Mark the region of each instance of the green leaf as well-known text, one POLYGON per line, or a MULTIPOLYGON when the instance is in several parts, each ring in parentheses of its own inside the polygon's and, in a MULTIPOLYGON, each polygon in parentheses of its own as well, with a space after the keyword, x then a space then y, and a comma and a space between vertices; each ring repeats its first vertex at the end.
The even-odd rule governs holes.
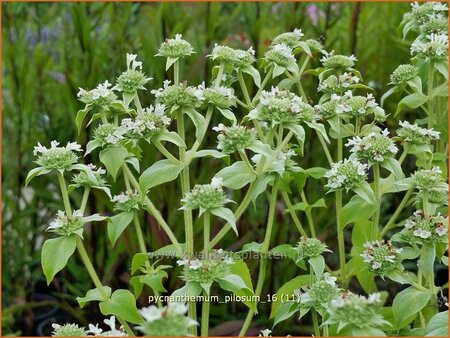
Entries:
POLYGON ((94 150, 99 147, 101 147, 101 143, 97 140, 94 139, 89 141, 86 146, 86 151, 85 153, 86 155, 91 153, 94 150))
POLYGON ((236 116, 234 114, 230 109, 225 109, 217 107, 217 108, 224 117, 232 122, 233 125, 237 124, 236 116))
POLYGON ((222 158, 229 156, 229 155, 223 153, 216 150, 205 149, 205 150, 196 151, 192 156, 191 158, 201 158, 205 157, 222 158))
POLYGON ((130 284, 133 286, 135 297, 139 297, 143 289, 143 285, 147 285, 152 289, 154 293, 159 292, 168 292, 164 287, 162 282, 163 278, 167 278, 167 274, 164 270, 160 270, 153 275, 147 275, 135 276, 130 279, 130 284))
POLYGON ((422 271, 423 274, 425 278, 426 278, 432 274, 434 270, 434 264, 436 256, 435 250, 435 246, 433 244, 425 243, 424 243, 421 248, 420 257, 418 261, 418 265, 422 271))
POLYGON ((113 246, 115 246, 115 244, 117 240, 126 228, 132 221, 134 216, 134 211, 129 211, 131 212, 123 212, 110 218, 110 220, 107 227, 108 236, 113 246))
POLYGON ((218 217, 219 217, 227 221, 227 222, 235 232, 238 236, 238 232, 236 226, 236 222, 235 217, 233 213, 230 209, 223 207, 219 207, 221 208, 216 208, 210 209, 210 212, 218 217))
POLYGON ((50 172, 50 171, 41 167, 36 167, 38 168, 31 169, 26 178, 26 182, 25 187, 37 176, 39 176, 47 173, 50 172))
POLYGON ((397 159, 391 158, 387 158, 382 162, 380 164, 381 166, 386 169, 390 172, 394 174, 397 179, 403 179, 405 176, 403 172, 402 168, 400 164, 397 159))
POLYGON ((427 290, 420 290, 412 286, 411 286, 397 294, 394 299, 392 307, 396 325, 396 329, 401 329, 410 323, 427 304, 431 296, 431 292, 427 290))
POLYGON ((167 141, 176 145, 179 147, 185 147, 185 143, 177 133, 172 131, 162 130, 164 131, 159 132, 157 135, 155 139, 160 142, 165 141, 167 141))
POLYGON ((123 100, 127 108, 131 102, 135 98, 136 94, 136 92, 132 93, 130 93, 124 92, 123 95, 123 100))
POLYGON ((316 122, 311 122, 305 121, 305 125, 306 123, 310 128, 314 129, 320 134, 321 134, 327 143, 330 143, 330 141, 326 132, 324 125, 316 122))
POLYGON ((178 62, 178 58, 175 58, 167 57, 166 62, 165 70, 167 71, 177 60, 178 62))
POLYGON ((223 178, 223 186, 232 189, 240 189, 246 185, 252 182, 256 179, 256 175, 249 170, 243 161, 237 161, 232 165, 224 168, 218 172, 215 176, 223 178))
POLYGON ((115 181, 118 172, 125 160, 128 154, 128 152, 126 148, 122 146, 110 146, 100 152, 99 157, 100 161, 105 165, 107 171, 115 181))
POLYGON ((70 236, 62 236, 57 238, 51 239, 46 240, 43 245, 42 249, 41 262, 44 274, 48 285, 53 280, 54 276, 66 266, 68 260, 74 252, 76 247, 76 238, 74 234, 70 236))
POLYGON ((283 303, 279 306, 274 318, 274 320, 273 327, 274 327, 279 323, 291 317, 298 311, 298 304, 293 302, 294 301, 288 301, 284 302, 281 302, 283 303))
POLYGON ((287 124, 284 126, 288 129, 293 132, 298 142, 301 149, 303 149, 303 147, 305 140, 305 132, 304 128, 300 125, 291 124, 287 124))
POLYGON ((127 290, 120 289, 115 291, 112 295, 110 300, 99 303, 101 313, 106 316, 107 315, 113 315, 121 318, 128 322, 135 324, 139 324, 143 322, 143 320, 138 311, 136 305, 135 299, 132 293, 127 290))
POLYGON ((356 194, 363 199, 369 204, 371 205, 375 205, 376 201, 374 193, 372 189, 368 183, 367 182, 363 182, 355 188, 353 189, 356 194))
POLYGON ((199 283, 195 282, 187 282, 183 287, 174 291, 171 296, 175 297, 180 296, 184 296, 188 297, 195 296, 193 297, 200 295, 202 292, 202 287, 199 283))
MULTIPOLYGON (((250 299, 250 297, 254 295, 252 290, 248 287, 244 281, 239 275, 233 274, 229 274, 217 280, 218 283, 223 290, 229 291, 238 296, 250 299)), ((248 306, 252 311, 257 311, 256 303, 247 301, 243 303, 248 306)))
POLYGON ((276 292, 275 297, 275 301, 272 302, 272 306, 270 316, 270 318, 274 318, 278 310, 278 309, 286 298, 293 295, 294 291, 309 284, 310 280, 310 275, 304 275, 302 276, 298 276, 287 282, 276 292))
POLYGON ((78 132, 78 134, 80 133, 83 122, 86 116, 89 112, 90 110, 89 108, 85 108, 85 109, 80 110, 77 112, 76 119, 75 119, 78 132))
POLYGON ((196 129, 195 135, 197 140, 201 139, 205 132, 205 118, 193 108, 184 108, 183 111, 192 121, 196 129))
POLYGON ((276 158, 276 154, 274 150, 267 144, 260 142, 262 141, 256 140, 258 141, 252 142, 254 143, 247 148, 258 154, 260 154, 268 158, 276 158))
POLYGON ((446 80, 448 80, 448 63, 444 61, 439 61, 441 62, 436 62, 434 63, 435 69, 443 75, 446 80))
POLYGON ((319 179, 323 178, 327 170, 326 168, 318 167, 314 167, 303 170, 311 177, 315 179, 319 179))
POLYGON ((309 258, 308 262, 313 269, 317 279, 320 279, 324 271, 325 267, 325 261, 323 256, 319 255, 320 256, 316 256, 309 258))
POLYGON ((372 216, 375 211, 375 205, 367 203, 367 201, 357 195, 352 197, 348 203, 343 207, 341 212, 340 219, 341 226, 343 227, 348 224, 363 220, 368 220, 372 216))
POLYGON ((399 102, 395 115, 396 115, 406 107, 408 107, 412 109, 415 109, 426 103, 428 101, 428 97, 426 95, 418 93, 414 93, 405 97, 399 102))
MULTIPOLYGON (((77 297, 76 299, 80 306, 80 309, 84 307, 86 303, 93 301, 104 301, 104 299, 97 288, 95 288, 90 290, 86 293, 85 297, 77 297)), ((112 291, 110 287, 106 286, 103 286, 103 289, 110 298, 110 296, 112 291)))
POLYGON ((425 336, 444 336, 448 337, 448 328, 449 324, 448 317, 448 310, 443 312, 438 313, 432 317, 428 324, 426 328, 425 336))
POLYGON ((239 276, 244 282, 246 286, 249 290, 253 290, 253 287, 250 272, 246 263, 241 259, 236 259, 235 257, 234 262, 231 266, 230 264, 230 269, 231 273, 239 276))
POLYGON ((248 66, 246 67, 241 67, 240 69, 243 73, 247 73, 248 74, 252 77, 255 84, 258 88, 261 86, 261 78, 259 72, 252 66, 248 66))
POLYGON ((131 275, 135 275, 134 274, 148 259, 148 258, 147 254, 143 253, 138 253, 134 255, 132 259, 131 270, 131 275))
POLYGON ((267 185, 272 181, 274 180, 274 176, 273 175, 265 174, 267 175, 259 176, 255 181, 255 187, 253 192, 251 196, 252 201, 255 202, 256 198, 267 189, 267 185))
POLYGON ((352 336, 361 337, 367 336, 372 337, 377 337, 386 336, 386 335, 382 330, 375 328, 370 327, 360 328, 354 327, 351 329, 352 335, 352 336))
POLYGON ((184 166, 181 162, 176 162, 166 159, 157 162, 145 170, 142 174, 139 179, 139 183, 140 187, 142 193, 145 193, 151 188, 159 185, 176 179, 181 171, 183 170, 184 166))

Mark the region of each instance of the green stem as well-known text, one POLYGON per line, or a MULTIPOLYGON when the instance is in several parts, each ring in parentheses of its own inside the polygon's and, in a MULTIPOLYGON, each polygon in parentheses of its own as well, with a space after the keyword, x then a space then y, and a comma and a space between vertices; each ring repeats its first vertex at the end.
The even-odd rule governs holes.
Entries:
POLYGON ((136 93, 134 97, 134 101, 136 108, 137 112, 140 114, 144 113, 143 112, 143 109, 141 104, 140 101, 138 94, 136 93))
POLYGON ((84 213, 87 203, 91 187, 85 187, 84 190, 82 199, 81 203, 80 208, 81 213, 84 214, 84 213))
MULTIPOLYGON (((109 297, 97 275, 95 270, 84 247, 82 239, 78 236, 76 236, 76 241, 77 249, 82 260, 95 286, 99 292, 104 301, 108 301, 109 297)), ((118 320, 122 325, 129 336, 134 336, 133 332, 128 325, 126 321, 121 318, 122 317, 117 316, 118 320)))
POLYGON ((303 73, 311 57, 308 55, 306 55, 305 59, 299 71, 299 72, 300 77, 303 73))
POLYGON ((144 238, 140 224, 139 219, 139 217, 137 213, 135 213, 133 219, 136 233, 138 241, 140 251, 145 254, 147 253, 147 251, 145 243, 144 238))
MULTIPOLYGON (((180 258, 184 254, 181 246, 169 226, 164 219, 160 213, 156 208, 152 202, 148 197, 149 196, 144 195, 144 203, 147 207, 150 214, 155 218, 158 223, 163 229, 171 241, 175 248, 180 258)), ((128 178, 135 189, 140 190, 139 183, 136 179, 127 165, 123 165, 124 172, 128 178)))
POLYGON ((338 247, 340 266, 340 274, 341 282, 344 288, 345 288, 347 284, 346 265, 345 240, 344 242, 344 230, 341 225, 340 219, 342 207, 342 190, 336 190, 336 213, 337 233, 338 247))
POLYGON ((425 190, 423 190, 423 199, 422 197, 423 204, 423 208, 424 216, 427 221, 429 221, 430 217, 429 212, 429 192, 425 190))
POLYGON ((318 316, 316 310, 313 308, 311 308, 311 313, 313 322, 314 332, 315 337, 317 337, 321 336, 319 328, 318 320, 318 316))
POLYGON ((434 66, 433 61, 430 61, 428 71, 427 96, 428 94, 428 128, 433 128, 434 124, 434 113, 435 115, 434 108, 433 90, 434 84, 434 66))
POLYGON ((68 191, 66 185, 65 179, 63 175, 59 170, 56 171, 60 187, 64 205, 66 213, 68 218, 72 218, 72 211, 69 198, 68 191))
MULTIPOLYGON (((202 337, 206 337, 208 336, 209 316, 210 306, 210 302, 209 300, 205 301, 205 299, 202 304, 202 309, 201 328, 201 335, 202 337)), ((204 298, 208 299, 209 297, 206 291, 203 291, 203 294, 204 298)))
MULTIPOLYGON (((269 249, 275 215, 275 211, 277 199, 279 180, 280 179, 276 178, 273 185, 269 204, 269 208, 267 224, 265 236, 264 241, 261 247, 261 254, 258 279, 255 290, 255 296, 259 297, 261 294, 265 279, 267 264, 267 256, 269 249)), ((242 328, 238 336, 245 336, 248 329, 255 313, 254 309, 249 311, 242 328)))
POLYGON ((174 62, 174 83, 177 84, 179 83, 179 72, 180 74, 179 69, 179 60, 178 60, 174 62))
POLYGON ((204 214, 203 218, 204 218, 203 226, 204 234, 203 233, 204 239, 204 244, 203 248, 205 256, 208 253, 210 245, 210 213, 209 211, 205 211, 204 214))
POLYGON ((333 164, 333 160, 332 158, 329 150, 325 140, 321 134, 320 132, 316 131, 316 133, 323 149, 329 164, 331 166, 332 162, 333 164))
POLYGON ((153 143, 160 152, 168 159, 175 162, 178 162, 178 159, 174 156, 162 145, 160 141, 157 140, 153 140, 153 143))
POLYGON ((380 174, 380 168, 378 163, 374 163, 373 166, 373 177, 374 179, 373 184, 373 188, 375 196, 376 202, 376 207, 375 212, 372 219, 371 240, 376 240, 377 238, 379 223, 380 210, 381 202, 381 197, 380 174))
POLYGON ((409 200, 414 189, 410 188, 405 194, 402 200, 398 206, 394 213, 391 217, 388 222, 382 230, 381 233, 381 237, 383 237, 394 225, 397 219, 402 211, 409 200))
POLYGON ((307 237, 307 235, 300 221, 297 216, 293 206, 290 200, 289 196, 286 192, 282 191, 281 193, 289 212, 290 213, 295 225, 301 234, 303 236, 307 237))
POLYGON ((215 80, 214 87, 216 89, 220 87, 220 83, 221 83, 225 68, 225 65, 222 61, 221 64, 220 64, 217 76, 215 80))
POLYGON ((245 151, 246 150, 239 150, 239 154, 242 160, 250 172, 256 175, 256 173, 246 154, 245 151))
POLYGON ((271 66, 265 77, 262 82, 260 87, 254 97, 252 101, 252 105, 255 105, 258 101, 262 91, 265 87, 268 81, 272 75, 273 71, 273 67, 271 66))
MULTIPOLYGON (((316 237, 314 224, 311 212, 311 210, 306 210, 308 211, 305 211, 309 228, 310 229, 310 233, 312 237, 316 237)), ((302 189, 300 194, 302 202, 304 202, 307 206, 308 204, 308 200, 307 202, 306 196, 303 189, 302 189)))
POLYGON ((253 108, 252 102, 250 98, 249 93, 247 89, 246 84, 241 71, 238 71, 237 76, 238 76, 238 80, 246 102, 247 106, 249 110, 253 108))

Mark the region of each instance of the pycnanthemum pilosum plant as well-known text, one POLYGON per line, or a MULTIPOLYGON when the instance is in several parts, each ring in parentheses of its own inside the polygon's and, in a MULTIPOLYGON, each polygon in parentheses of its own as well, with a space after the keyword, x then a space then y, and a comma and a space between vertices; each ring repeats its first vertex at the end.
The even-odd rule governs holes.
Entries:
MULTIPOLYGON (((157 335, 161 336, 196 335, 199 322, 202 336, 208 336, 210 308, 229 305, 212 303, 208 296, 231 293, 240 298, 240 309, 249 308, 239 333, 245 336, 255 317, 264 312, 260 302, 269 298, 274 329, 283 321, 296 316, 314 336, 353 335, 423 335, 433 333, 440 316, 438 302, 444 288, 435 284, 434 265, 447 264, 448 224, 446 213, 448 186, 446 182, 446 117, 447 69, 446 5, 438 3, 415 4, 403 23, 403 33, 417 35, 411 47, 411 63, 398 66, 384 83, 392 85, 379 103, 369 86, 365 85, 355 57, 326 51, 318 40, 305 39, 300 29, 277 35, 257 61, 253 48, 238 49, 216 44, 208 56, 214 69, 201 85, 184 82, 180 64, 195 51, 191 44, 178 34, 162 43, 156 56, 165 58, 169 80, 161 84, 151 82, 152 62, 144 65, 135 54, 126 54, 126 68, 113 83, 105 81, 92 90, 80 89, 78 97, 84 108, 75 116, 78 130, 88 122, 93 131, 85 149, 73 141, 62 147, 56 140, 48 148, 38 143, 34 151, 37 167, 28 174, 27 184, 37 176, 55 174, 58 179, 64 210, 59 210, 47 229, 51 236, 42 247, 42 267, 48 283, 63 269, 76 250, 95 287, 76 299, 83 308, 87 302, 98 302, 101 314, 111 317, 104 322, 110 329, 98 325, 54 324, 54 335, 157 335), (102 283, 88 253, 89 240, 83 234, 93 221, 98 230, 105 226, 113 251, 124 237, 136 239, 137 252, 130 252, 130 289, 115 289, 102 283), (269 272, 274 258, 282 256, 299 274, 271 295, 265 294, 269 278, 278 278, 269 272), (239 221, 253 204, 262 207, 267 199, 267 206, 257 210, 265 224, 250 222, 255 232, 246 234, 239 221), (167 194, 178 198, 166 205, 179 217, 170 217, 154 188, 173 181, 180 187, 167 194), (151 251, 143 231, 161 229, 171 245, 151 251), (273 239, 284 216, 293 227, 291 241, 274 247, 273 239), (101 215, 88 210, 92 191, 107 194, 110 200, 101 215), (136 301, 144 291, 158 297, 165 294, 170 299, 166 306, 160 301, 138 310, 136 301), (243 248, 238 255, 216 248, 227 235, 243 248), (423 112, 423 119, 398 121, 396 114, 407 108, 423 112), (197 161, 215 159, 207 178, 196 176, 197 161), (381 104, 392 95, 405 94, 398 104, 397 112, 385 111, 381 104), (312 203, 308 188, 311 180, 318 180, 323 197, 312 203), (305 157, 323 158, 323 167, 306 167, 305 157), (316 217, 315 209, 326 207, 334 216, 316 217), (258 264, 247 265, 244 254, 255 253, 258 264), (316 87, 318 93, 305 93, 305 80, 316 87), (147 212, 158 226, 147 227, 147 212), (89 155, 94 164, 83 165, 83 155, 89 155), (215 149, 208 149, 205 140, 215 140, 215 149), (166 282, 170 272, 175 277, 176 284, 166 282), (143 108, 140 100, 145 96, 150 105, 143 108), (156 256, 168 253, 163 262, 156 256), (251 275, 248 266, 257 268, 251 275), (81 192, 81 200, 72 195, 81 192)), ((268 337, 270 329, 260 332, 268 337)))

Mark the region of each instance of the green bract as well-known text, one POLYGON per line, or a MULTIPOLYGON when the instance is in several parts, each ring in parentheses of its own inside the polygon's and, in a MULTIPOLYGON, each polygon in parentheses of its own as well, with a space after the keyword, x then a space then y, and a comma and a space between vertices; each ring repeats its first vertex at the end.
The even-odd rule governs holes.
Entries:
POLYGON ((340 69, 345 70, 351 68, 355 65, 355 61, 357 61, 356 57, 352 56, 354 55, 349 56, 341 55, 335 55, 333 50, 332 52, 328 53, 324 52, 324 56, 321 60, 322 63, 325 68, 334 69, 340 69))
POLYGON ((51 148, 47 148, 38 143, 38 146, 34 146, 34 154, 37 158, 36 163, 46 170, 69 170, 72 165, 78 162, 78 156, 75 152, 81 152, 82 150, 80 145, 74 142, 68 142, 65 147, 59 147, 59 142, 55 141, 51 141, 51 148))
POLYGON ((227 127, 221 124, 217 125, 219 126, 212 129, 220 133, 218 136, 218 144, 217 148, 225 154, 230 154, 236 151, 242 150, 248 147, 253 144, 256 140, 256 131, 253 129, 249 129, 243 126, 237 126, 227 127))
POLYGON ((390 76, 391 83, 394 84, 398 85, 399 84, 403 84, 412 79, 418 74, 418 69, 414 66, 410 64, 403 64, 399 66, 398 66, 390 76))
POLYGON ((195 185, 191 192, 188 192, 182 200, 184 204, 182 209, 200 209, 201 211, 223 207, 226 203, 230 202, 227 197, 223 191, 222 186, 222 179, 219 177, 214 177, 210 184, 195 185))
POLYGON ((190 43, 182 39, 182 34, 176 34, 174 39, 167 39, 163 42, 159 48, 157 56, 162 56, 170 58, 177 58, 191 55, 194 51, 190 43))
POLYGON ((231 65, 232 66, 237 69, 251 66, 254 61, 255 61, 254 52, 253 48, 248 49, 247 51, 238 49, 234 49, 227 46, 222 46, 216 44, 209 56, 212 60, 231 65))
POLYGON ((439 132, 437 132, 432 129, 421 128, 416 124, 412 124, 407 121, 400 121, 399 124, 401 128, 397 130, 398 138, 405 142, 412 144, 420 145, 425 144, 430 144, 431 141, 439 139, 439 132))
POLYGON ((151 93, 155 95, 156 102, 163 105, 168 108, 172 111, 179 108, 194 107, 199 107, 204 98, 203 95, 203 86, 196 87, 192 87, 188 86, 184 83, 171 85, 169 80, 166 80, 163 87, 156 90, 152 90, 151 93))
POLYGON ((324 252, 331 251, 327 249, 327 245, 319 240, 315 238, 310 238, 304 237, 302 236, 295 249, 300 257, 305 258, 315 257, 320 255, 324 252))
POLYGON ((367 165, 361 163, 354 159, 346 159, 337 163, 333 163, 331 169, 325 173, 325 177, 329 180, 326 186, 331 190, 346 189, 347 191, 358 187, 361 183, 366 181, 367 177, 367 165))

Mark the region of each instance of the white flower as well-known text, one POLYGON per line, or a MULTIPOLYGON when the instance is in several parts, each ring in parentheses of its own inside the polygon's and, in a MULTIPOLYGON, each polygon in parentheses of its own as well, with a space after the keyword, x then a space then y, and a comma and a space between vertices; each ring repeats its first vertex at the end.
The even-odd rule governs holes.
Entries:
POLYGON ((324 273, 323 277, 324 277, 325 282, 333 286, 335 286, 335 281, 336 283, 337 278, 333 276, 328 273, 324 273))
POLYGON ((261 334, 259 334, 259 337, 271 337, 271 335, 272 331, 268 329, 264 329, 266 330, 261 330, 261 334))
POLYGON ((425 239, 429 238, 431 236, 431 232, 428 231, 423 229, 417 229, 412 233, 416 236, 425 239))
POLYGON ((90 333, 96 336, 97 335, 101 335, 103 331, 102 329, 98 327, 98 324, 97 324, 94 326, 93 324, 89 324, 89 328, 88 333, 90 333))
POLYGON ((380 263, 376 261, 372 263, 372 269, 376 270, 377 269, 381 267, 381 263, 380 263))
POLYGON ((189 269, 196 270, 200 268, 202 266, 202 262, 198 259, 194 259, 194 260, 189 261, 189 269))
POLYGON ((140 62, 136 60, 137 56, 136 54, 131 54, 127 53, 126 55, 127 61, 127 68, 130 69, 134 70, 138 69, 142 69, 142 62, 140 62))
POLYGON ((223 178, 221 177, 213 177, 211 183, 211 187, 215 189, 221 188, 223 184, 223 178))
POLYGON ((380 293, 374 293, 370 295, 367 300, 369 304, 370 303, 376 303, 381 302, 381 297, 380 293))
POLYGON ((404 226, 405 226, 405 228, 409 229, 413 228, 416 224, 416 222, 410 219, 407 219, 404 226))
POLYGON ((217 132, 225 132, 228 128, 223 124, 221 123, 217 126, 212 128, 212 130, 216 131, 217 132))
POLYGON ((162 315, 160 309, 159 309, 154 305, 144 308, 141 308, 139 311, 145 321, 150 322, 152 322, 161 318, 162 318, 162 315))
POLYGON ((304 36, 304 34, 303 34, 301 29, 296 29, 298 28, 294 29, 293 33, 300 38, 304 36))
POLYGON ((187 312, 187 308, 185 304, 180 302, 169 302, 167 306, 167 312, 174 315, 182 315, 186 313, 187 312))
POLYGON ((436 228, 435 231, 439 236, 443 236, 447 234, 447 230, 444 226, 440 226, 436 228))
POLYGON ((130 200, 130 195, 125 193, 121 193, 121 194, 113 196, 112 200, 110 201, 114 202, 119 203, 124 203, 130 200))

